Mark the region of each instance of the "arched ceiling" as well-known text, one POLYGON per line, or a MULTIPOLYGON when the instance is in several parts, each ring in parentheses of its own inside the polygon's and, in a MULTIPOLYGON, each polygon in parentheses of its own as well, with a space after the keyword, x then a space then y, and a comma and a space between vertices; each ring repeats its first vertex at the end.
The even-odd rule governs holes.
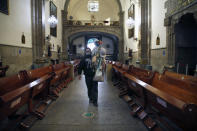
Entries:
POLYGON ((94 15, 97 22, 98 21, 102 21, 108 18, 110 18, 111 21, 118 21, 119 19, 119 12, 123 11, 122 10, 122 8, 120 4, 120 0, 96 0, 99 1, 99 12, 91 13, 93 12, 88 12, 87 3, 88 5, 88 0, 67 0, 65 4, 65 9, 68 13, 68 18, 69 20, 69 16, 73 16, 73 20, 91 20, 91 15, 94 15))

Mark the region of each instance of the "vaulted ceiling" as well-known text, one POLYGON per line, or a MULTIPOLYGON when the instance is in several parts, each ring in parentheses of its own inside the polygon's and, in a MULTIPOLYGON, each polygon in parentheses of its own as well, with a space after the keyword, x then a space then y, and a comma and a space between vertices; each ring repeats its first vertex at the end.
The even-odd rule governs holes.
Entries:
POLYGON ((98 21, 102 21, 108 18, 110 18, 111 21, 115 21, 119 20, 119 15, 118 15, 120 11, 119 5, 117 1, 118 0, 98 0, 99 2, 99 12, 95 12, 95 13, 88 12, 87 3, 88 5, 88 0, 70 0, 67 11, 68 11, 68 17, 72 16, 74 20, 91 20, 91 15, 95 15, 94 16, 97 22, 98 21))

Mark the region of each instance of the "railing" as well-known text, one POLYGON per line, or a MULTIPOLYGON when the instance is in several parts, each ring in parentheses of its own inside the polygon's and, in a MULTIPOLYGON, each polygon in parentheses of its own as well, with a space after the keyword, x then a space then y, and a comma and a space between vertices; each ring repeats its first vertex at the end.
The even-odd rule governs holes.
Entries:
POLYGON ((70 26, 120 26, 120 22, 118 21, 97 21, 83 20, 67 20, 69 21, 65 21, 65 25, 70 26))

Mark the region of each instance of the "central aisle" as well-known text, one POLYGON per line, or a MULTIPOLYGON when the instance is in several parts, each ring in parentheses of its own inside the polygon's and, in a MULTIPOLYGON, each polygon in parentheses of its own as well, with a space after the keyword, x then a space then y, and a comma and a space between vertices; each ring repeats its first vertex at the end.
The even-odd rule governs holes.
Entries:
POLYGON ((112 82, 99 83, 98 89, 99 91, 98 107, 95 107, 91 104, 89 104, 85 82, 84 78, 83 76, 81 80, 76 79, 70 83, 69 88, 63 89, 62 93, 58 99, 50 106, 47 112, 46 116, 43 120, 37 121, 31 129, 31 131, 61 131, 90 131, 94 130, 101 131, 142 131, 146 129, 142 122, 138 119, 131 116, 128 106, 123 100, 118 97, 118 89, 112 86, 112 82), (86 118, 82 115, 86 112, 95 114, 93 118, 86 118))

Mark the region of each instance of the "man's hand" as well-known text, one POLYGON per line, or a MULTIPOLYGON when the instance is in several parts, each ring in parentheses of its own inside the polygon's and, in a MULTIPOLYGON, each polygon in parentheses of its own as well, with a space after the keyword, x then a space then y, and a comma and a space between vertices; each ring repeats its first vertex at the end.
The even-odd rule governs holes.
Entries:
POLYGON ((81 79, 81 75, 80 74, 78 78, 79 78, 80 81, 81 79))

